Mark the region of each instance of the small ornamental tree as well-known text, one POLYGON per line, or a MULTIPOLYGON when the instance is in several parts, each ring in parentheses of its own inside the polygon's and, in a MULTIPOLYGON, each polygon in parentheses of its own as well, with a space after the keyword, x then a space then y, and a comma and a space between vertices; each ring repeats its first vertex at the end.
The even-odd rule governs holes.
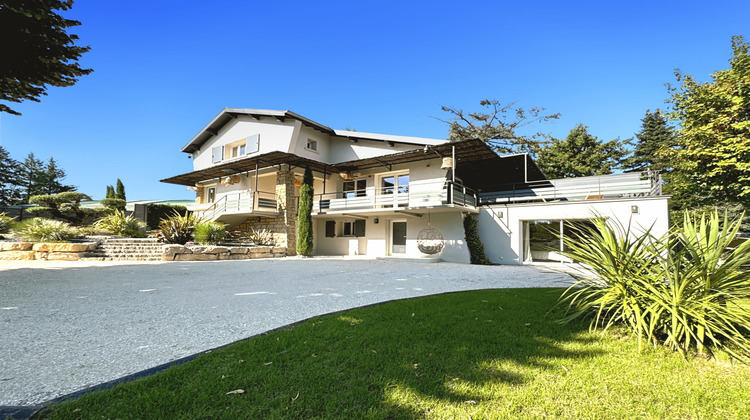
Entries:
POLYGON ((106 198, 108 199, 112 199, 117 198, 116 195, 114 188, 112 185, 107 185, 106 190, 106 198))
POLYGON ((29 200, 29 202, 37 205, 37 207, 31 207, 28 211, 35 214, 48 214, 55 218, 64 220, 76 226, 84 225, 90 219, 99 214, 100 210, 92 208, 84 208, 80 206, 82 200, 90 200, 91 198, 86 194, 75 192, 65 192, 53 195, 42 195, 32 196, 29 200))
POLYGON ((467 215, 463 221, 467 246, 469 250, 471 264, 484 265, 490 265, 491 263, 486 256, 483 244, 480 239, 477 226, 478 222, 472 215, 467 215))
POLYGON ((312 172, 308 166, 305 171, 302 185, 300 188, 300 194, 298 210, 297 239, 296 251, 298 255, 308 256, 312 254, 313 250, 313 232, 311 215, 313 203, 313 179, 312 172))

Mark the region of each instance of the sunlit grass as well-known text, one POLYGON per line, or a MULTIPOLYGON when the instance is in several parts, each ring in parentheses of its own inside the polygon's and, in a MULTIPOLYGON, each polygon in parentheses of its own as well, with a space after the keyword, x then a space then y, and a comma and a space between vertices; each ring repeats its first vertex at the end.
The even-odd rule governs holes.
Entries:
POLYGON ((466 292, 389 303, 318 318, 206 354, 189 363, 107 391, 88 394, 78 400, 55 406, 43 416, 52 418, 470 418, 750 418, 748 405, 750 368, 696 358, 687 362, 676 353, 650 348, 639 354, 636 341, 615 328, 603 336, 588 332, 588 324, 574 323, 561 325, 555 321, 563 315, 557 309, 550 313, 562 291, 555 289, 518 289, 466 292))

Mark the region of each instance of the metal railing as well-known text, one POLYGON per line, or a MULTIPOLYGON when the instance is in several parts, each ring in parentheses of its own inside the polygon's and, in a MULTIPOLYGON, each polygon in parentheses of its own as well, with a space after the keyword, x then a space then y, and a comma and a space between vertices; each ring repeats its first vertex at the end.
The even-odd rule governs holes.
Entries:
POLYGON ((440 206, 447 205, 459 205, 463 207, 477 207, 477 196, 474 191, 460 184, 442 180, 438 181, 431 180, 427 181, 414 181, 405 186, 389 187, 380 188, 370 187, 364 190, 352 191, 340 191, 314 195, 313 212, 323 213, 333 211, 341 211, 371 209, 391 209, 440 206))
POLYGON ((621 174, 559 179, 500 185, 490 188, 495 191, 479 193, 479 204, 485 204, 542 201, 556 201, 613 198, 623 198, 653 196, 661 196, 661 177, 658 172, 649 171, 621 174))
POLYGON ((276 212, 278 207, 277 201, 275 193, 259 191, 248 192, 250 193, 243 192, 226 194, 222 196, 207 209, 199 213, 199 216, 207 220, 215 220, 222 215, 226 214, 249 213, 255 211, 276 212))

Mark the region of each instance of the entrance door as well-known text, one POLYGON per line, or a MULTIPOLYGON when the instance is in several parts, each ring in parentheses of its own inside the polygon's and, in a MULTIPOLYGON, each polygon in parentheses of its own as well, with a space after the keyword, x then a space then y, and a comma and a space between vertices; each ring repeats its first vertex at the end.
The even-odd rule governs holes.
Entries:
POLYGON ((404 221, 393 221, 391 227, 392 236, 391 239, 391 254, 406 254, 406 243, 407 223, 404 221))

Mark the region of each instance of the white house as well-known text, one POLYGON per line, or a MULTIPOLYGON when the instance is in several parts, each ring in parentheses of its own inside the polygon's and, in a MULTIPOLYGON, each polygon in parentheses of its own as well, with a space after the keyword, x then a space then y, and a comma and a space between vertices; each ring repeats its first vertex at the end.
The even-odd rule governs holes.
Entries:
POLYGON ((335 130, 288 111, 225 108, 181 150, 193 157, 193 171, 161 181, 195 188, 197 198, 192 209, 207 219, 219 221, 239 230, 271 229, 279 246, 286 246, 293 255, 296 241, 297 199, 304 169, 309 167, 314 173, 314 255, 346 255, 434 257, 453 262, 470 262, 464 237, 463 218, 470 213, 478 218, 480 235, 489 259, 495 263, 518 264, 540 261, 564 261, 563 257, 549 248, 554 244, 549 233, 550 228, 567 233, 565 221, 589 219, 597 215, 638 227, 653 227, 653 233, 664 233, 668 227, 667 197, 662 195, 658 175, 635 173, 548 181, 528 155, 499 156, 480 140, 451 141, 335 130))

